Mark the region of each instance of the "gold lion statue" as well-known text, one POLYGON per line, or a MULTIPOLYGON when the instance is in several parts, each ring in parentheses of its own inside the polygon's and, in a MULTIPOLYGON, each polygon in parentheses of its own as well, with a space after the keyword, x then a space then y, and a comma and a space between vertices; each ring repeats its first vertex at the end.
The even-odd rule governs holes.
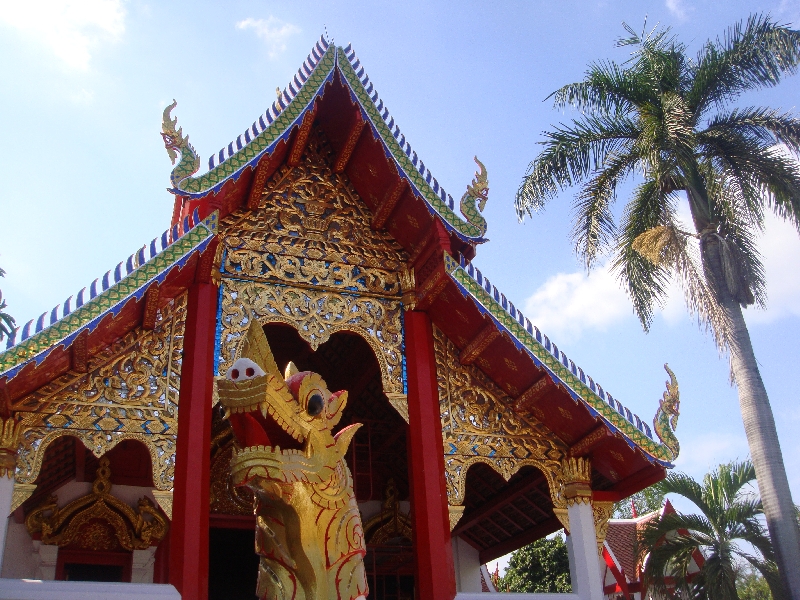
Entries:
POLYGON ((360 424, 350 425, 333 435, 332 430, 338 424, 347 401, 347 391, 331 393, 320 375, 310 372, 301 372, 290 362, 284 375, 280 374, 261 325, 254 319, 245 338, 239 359, 216 382, 219 400, 233 428, 237 444, 231 462, 232 479, 235 485, 246 486, 254 492, 257 523, 255 548, 260 557, 257 591, 260 600, 306 600, 327 599, 354 600, 366 598, 368 590, 363 560, 366 552, 362 524, 353 489, 352 477, 344 457, 360 424))

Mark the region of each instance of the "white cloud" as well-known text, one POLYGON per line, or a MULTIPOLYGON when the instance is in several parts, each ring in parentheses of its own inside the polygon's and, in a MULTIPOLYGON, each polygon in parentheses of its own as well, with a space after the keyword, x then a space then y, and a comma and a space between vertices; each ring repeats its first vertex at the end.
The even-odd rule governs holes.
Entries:
POLYGON ((273 16, 263 19, 247 18, 235 24, 238 29, 252 29, 256 31, 257 36, 265 42, 268 52, 269 58, 275 58, 285 50, 287 40, 293 35, 301 31, 298 27, 290 23, 285 22, 273 16))
POLYGON ((752 309, 747 311, 746 317, 748 322, 754 324, 769 323, 787 316, 800 316, 800 236, 794 226, 769 212, 765 220, 766 224, 765 233, 758 242, 765 268, 767 284, 768 303, 766 311, 752 309))
POLYGON ((675 463, 677 469, 685 472, 698 479, 721 463, 728 462, 732 460, 745 460, 749 455, 747 442, 743 433, 723 433, 706 430, 700 435, 693 435, 685 434, 681 438, 681 452, 675 463))
POLYGON ((93 50, 103 41, 116 41, 120 39, 125 29, 125 11, 121 0, 0 0, 0 21, 49 46, 53 53, 69 67, 80 70, 87 70, 93 50))
POLYGON ((665 0, 665 4, 670 13, 677 18, 681 20, 687 19, 686 18, 691 9, 690 7, 687 7, 683 0, 665 0))
POLYGON ((565 343, 577 339, 586 328, 602 331, 631 314, 631 305, 627 296, 607 266, 600 266, 587 275, 583 272, 567 273, 560 273, 551 277, 526 300, 525 313, 528 317, 541 331, 560 343, 565 343))

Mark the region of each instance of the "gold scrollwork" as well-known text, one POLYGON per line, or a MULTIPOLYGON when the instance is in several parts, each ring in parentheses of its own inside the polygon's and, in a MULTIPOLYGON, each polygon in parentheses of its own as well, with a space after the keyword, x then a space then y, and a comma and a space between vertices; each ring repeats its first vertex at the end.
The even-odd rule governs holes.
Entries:
POLYGON ((6 419, 0 418, 0 477, 13 477, 16 469, 16 461, 21 429, 19 420, 12 415, 6 419))
POLYGON ((439 329, 434 326, 434 342, 442 428, 444 441, 447 490, 449 505, 460 506, 464 501, 466 474, 470 466, 479 462, 487 464, 507 480, 522 467, 530 465, 539 469, 546 477, 554 503, 559 500, 561 492, 561 461, 567 451, 567 447, 542 424, 531 418, 524 418, 514 413, 511 407, 514 402, 476 367, 462 365, 459 360, 459 351, 439 329))
POLYGON ((598 554, 602 557, 603 546, 608 530, 608 522, 613 513, 614 507, 614 503, 609 501, 593 501, 592 505, 598 551, 598 554))
POLYGON ((280 282, 299 287, 313 287, 392 297, 400 296, 407 290, 403 273, 408 256, 399 244, 385 231, 376 231, 371 228, 372 215, 344 174, 335 174, 329 165, 336 157, 319 129, 312 131, 302 162, 294 168, 284 164, 266 185, 256 208, 236 212, 222 221, 220 231, 226 251, 223 266, 223 277, 280 282))
POLYGON ((30 535, 41 534, 41 543, 61 546, 74 545, 80 548, 94 550, 113 550, 119 548, 130 551, 155 545, 164 537, 168 528, 167 521, 149 498, 145 496, 139 500, 136 510, 111 495, 109 459, 103 456, 100 461, 92 492, 69 503, 64 508, 59 508, 55 497, 51 496, 27 515, 25 523, 30 535))
POLYGON ((308 289, 298 289, 243 280, 223 279, 222 290, 222 328, 219 373, 223 374, 239 356, 239 341, 246 332, 252 317, 263 324, 278 322, 294 326, 302 338, 315 350, 336 332, 347 331, 359 334, 372 348, 380 366, 384 392, 403 394, 402 371, 402 330, 401 315, 402 307, 400 299, 362 297, 308 289))
POLYGON ((16 480, 22 483, 33 483, 38 476, 47 446, 54 440, 64 435, 76 436, 95 456, 100 457, 122 440, 133 439, 145 443, 151 456, 155 488, 168 491, 173 485, 179 387, 186 313, 186 297, 185 293, 158 311, 154 330, 137 328, 90 357, 87 373, 68 372, 21 400, 20 425, 22 431, 17 459, 16 480))

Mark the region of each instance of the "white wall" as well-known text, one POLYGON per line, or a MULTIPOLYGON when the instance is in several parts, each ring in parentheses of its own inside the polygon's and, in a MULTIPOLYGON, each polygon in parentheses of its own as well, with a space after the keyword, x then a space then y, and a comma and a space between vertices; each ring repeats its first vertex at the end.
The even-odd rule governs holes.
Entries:
POLYGON ((474 593, 482 593, 481 578, 481 565, 479 557, 479 551, 459 537, 452 538, 452 543, 457 592, 474 593))
POLYGON ((8 579, 0 579, 0 600, 156 600, 180 600, 181 596, 172 585, 164 585, 121 583, 77 582, 61 581, 47 581, 8 579))
MULTIPOLYGON (((16 523, 13 517, 9 517, 2 566, 0 577, 11 579, 30 579, 51 580, 55 579, 55 569, 57 554, 57 547, 43 544, 32 539, 23 523, 16 523)), ((153 579, 155 546, 144 550, 138 550, 133 552, 132 580, 135 583, 152 583, 153 579)), ((62 507, 74 500, 91 493, 93 483, 73 481, 65 484, 53 492, 58 498, 58 505, 62 507)), ((111 491, 113 496, 132 507, 136 507, 138 500, 145 495, 156 503, 151 488, 136 486, 114 485, 111 491)))

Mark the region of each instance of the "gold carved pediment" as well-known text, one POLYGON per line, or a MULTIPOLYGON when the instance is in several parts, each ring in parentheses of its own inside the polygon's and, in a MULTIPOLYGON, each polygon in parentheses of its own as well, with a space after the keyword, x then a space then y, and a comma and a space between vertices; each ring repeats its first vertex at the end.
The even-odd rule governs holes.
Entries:
POLYGON ((466 474, 470 466, 478 462, 486 463, 507 480, 523 466, 535 466, 546 476, 553 498, 560 494, 561 462, 567 451, 566 446, 543 424, 531 417, 522 417, 513 411, 513 400, 479 369, 471 365, 464 365, 460 362, 458 349, 438 328, 434 327, 434 344, 445 460, 448 501, 453 506, 460 506, 464 501, 466 474))
POLYGON ((21 400, 20 435, 16 477, 18 483, 33 484, 38 477, 47 447, 55 440, 66 435, 75 437, 98 458, 124 440, 136 439, 146 445, 151 458, 155 488, 167 491, 173 487, 174 461, 177 433, 179 396, 187 297, 184 293, 158 309, 152 329, 136 328, 88 357, 86 373, 70 370, 21 400))
POLYGON ((316 129, 312 132, 301 163, 296 166, 283 165, 266 184, 257 207, 238 211, 221 221, 220 231, 225 249, 223 276, 285 283, 300 286, 310 286, 385 296, 400 296, 404 290, 401 274, 408 258, 401 246, 386 232, 371 229, 372 213, 343 174, 334 173, 330 165, 335 158, 321 131, 316 129))
POLYGON ((31 536, 40 535, 41 543, 61 546, 70 546, 85 550, 106 551, 121 549, 131 551, 155 545, 164 537, 168 529, 167 520, 148 497, 142 497, 135 509, 111 495, 109 459, 103 456, 100 461, 96 479, 91 493, 75 500, 63 507, 58 507, 56 498, 52 495, 27 515, 25 524, 31 536))

